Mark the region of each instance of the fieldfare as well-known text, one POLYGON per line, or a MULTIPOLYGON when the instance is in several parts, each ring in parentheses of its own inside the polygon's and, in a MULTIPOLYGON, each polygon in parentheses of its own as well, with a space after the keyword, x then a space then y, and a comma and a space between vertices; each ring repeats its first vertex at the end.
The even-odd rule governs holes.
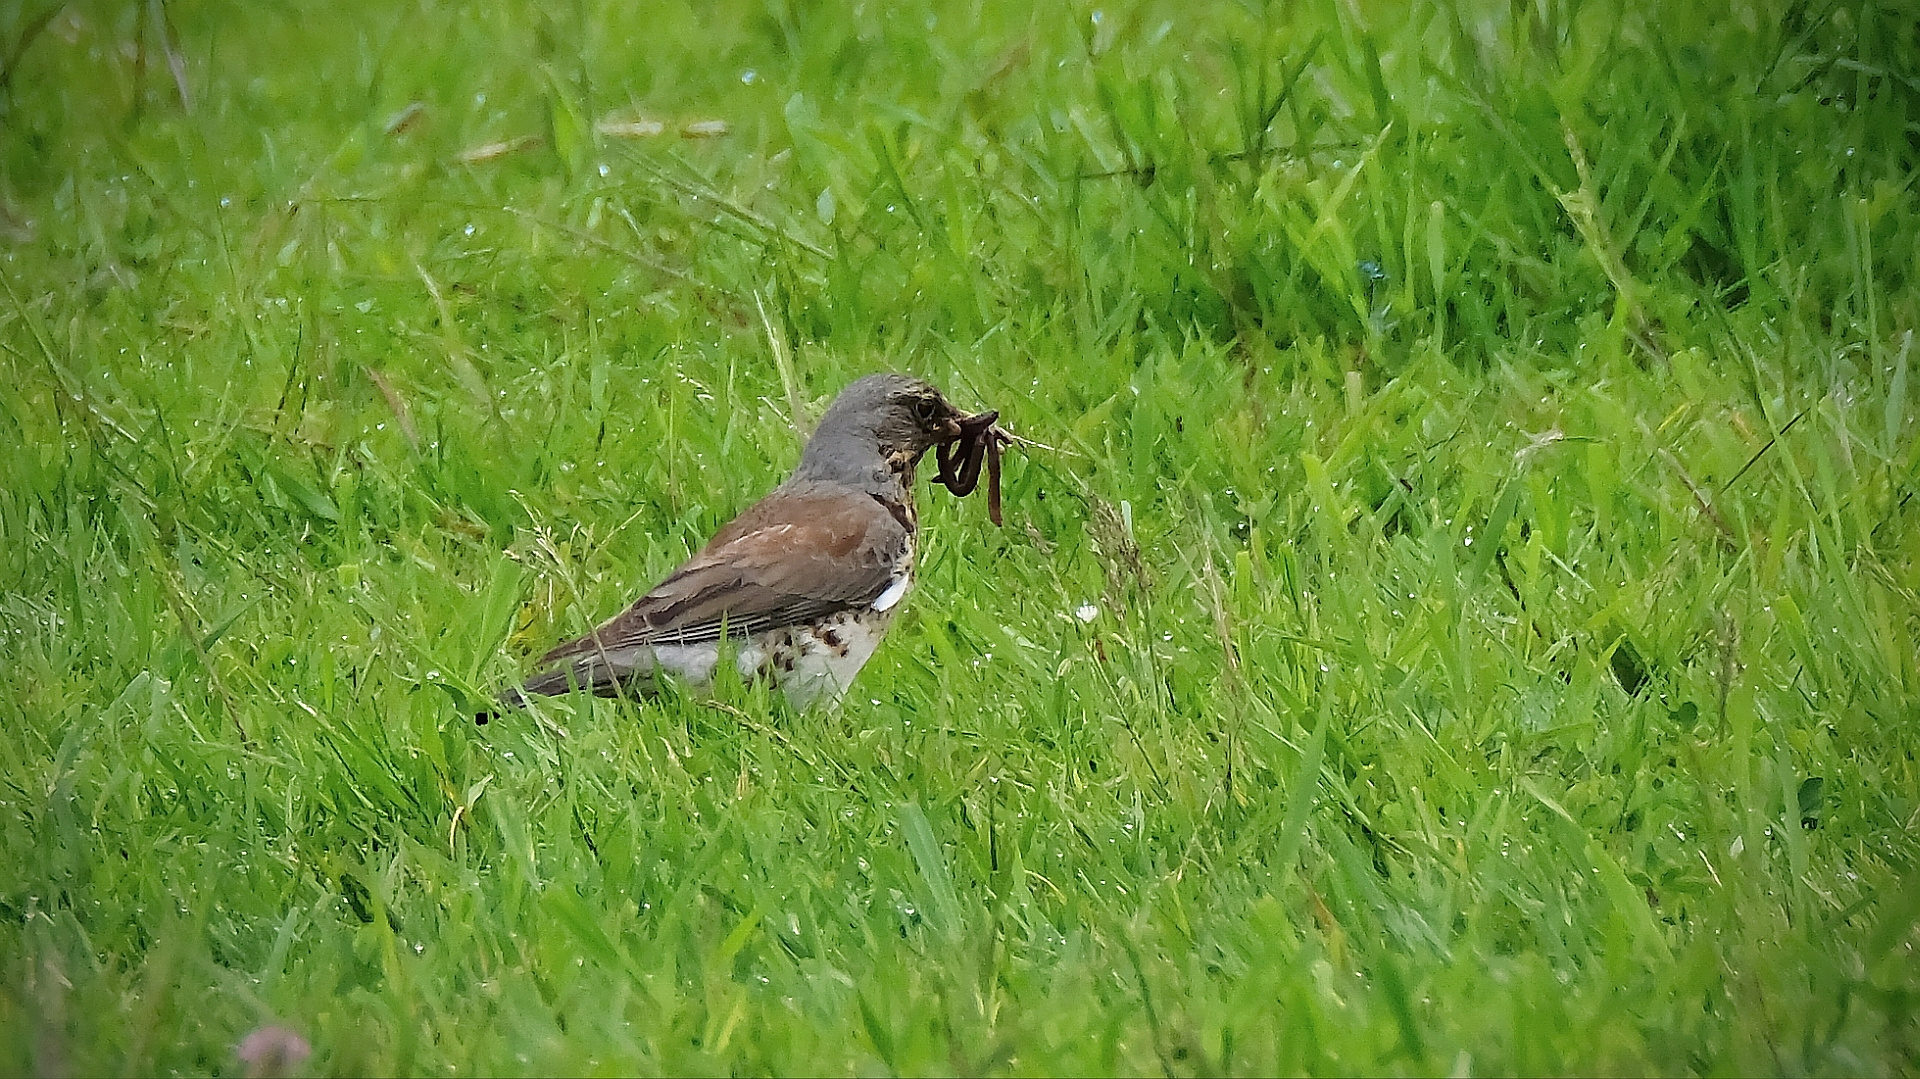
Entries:
POLYGON ((539 659, 537 675, 499 697, 504 706, 522 707, 530 694, 554 695, 581 688, 604 696, 649 694, 663 671, 695 687, 709 686, 726 649, 744 678, 772 678, 791 701, 801 705, 840 697, 869 659, 912 586, 917 530, 913 485, 917 465, 930 448, 939 447, 939 481, 961 496, 975 488, 983 456, 989 465, 992 516, 998 524, 998 450, 1011 436, 994 424, 997 413, 962 414, 926 381, 885 373, 862 378, 845 388, 825 413, 791 477, 716 533, 704 547, 643 597, 584 637, 559 645, 539 659))

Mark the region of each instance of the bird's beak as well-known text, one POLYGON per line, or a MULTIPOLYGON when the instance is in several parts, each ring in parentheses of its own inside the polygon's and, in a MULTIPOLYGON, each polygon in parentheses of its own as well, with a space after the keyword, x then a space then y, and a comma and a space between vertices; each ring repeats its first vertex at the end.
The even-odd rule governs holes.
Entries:
POLYGON ((948 440, 977 437, 980 432, 994 424, 998 417, 998 410, 989 410, 979 413, 947 420, 951 432, 947 435, 948 440))

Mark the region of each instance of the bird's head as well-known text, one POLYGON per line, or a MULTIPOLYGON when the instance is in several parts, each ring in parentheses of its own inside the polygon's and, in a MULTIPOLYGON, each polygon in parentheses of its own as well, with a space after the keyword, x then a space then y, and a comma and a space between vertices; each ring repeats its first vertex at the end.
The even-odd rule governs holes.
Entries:
POLYGON ((803 453, 802 469, 831 466, 836 460, 848 461, 876 453, 882 460, 902 460, 915 465, 928 449, 960 437, 965 414, 950 404, 936 387, 920 379, 896 374, 880 374, 863 377, 843 389, 826 412, 803 453))

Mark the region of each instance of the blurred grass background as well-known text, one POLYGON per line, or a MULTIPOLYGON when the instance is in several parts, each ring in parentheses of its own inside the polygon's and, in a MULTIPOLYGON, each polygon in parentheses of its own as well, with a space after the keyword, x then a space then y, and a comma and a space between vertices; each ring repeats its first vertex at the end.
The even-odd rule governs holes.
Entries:
POLYGON ((282 1023, 313 1046, 295 1072, 1897 1073, 1919 1071, 1920 454, 1915 448, 1920 26, 1901 3, 1386 3, 814 4, 10 2, 0 23, 0 1069, 12 1074, 236 1072, 246 1032, 282 1023), (807 422, 848 379, 878 368, 914 371, 1060 451, 1011 458, 1004 531, 977 504, 925 492, 922 587, 844 709, 797 714, 753 686, 642 706, 568 700, 476 730, 464 709, 549 644, 614 612, 791 467, 807 422))

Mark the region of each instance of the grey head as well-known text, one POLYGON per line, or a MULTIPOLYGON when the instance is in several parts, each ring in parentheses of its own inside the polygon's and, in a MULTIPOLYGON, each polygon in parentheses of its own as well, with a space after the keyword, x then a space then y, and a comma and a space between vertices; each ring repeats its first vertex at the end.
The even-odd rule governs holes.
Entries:
POLYGON ((911 480, 914 468, 927 450, 962 433, 958 422, 965 414, 948 403, 938 389, 923 380, 896 373, 865 376, 846 387, 830 406, 804 450, 792 480, 838 482, 881 494, 911 480))

